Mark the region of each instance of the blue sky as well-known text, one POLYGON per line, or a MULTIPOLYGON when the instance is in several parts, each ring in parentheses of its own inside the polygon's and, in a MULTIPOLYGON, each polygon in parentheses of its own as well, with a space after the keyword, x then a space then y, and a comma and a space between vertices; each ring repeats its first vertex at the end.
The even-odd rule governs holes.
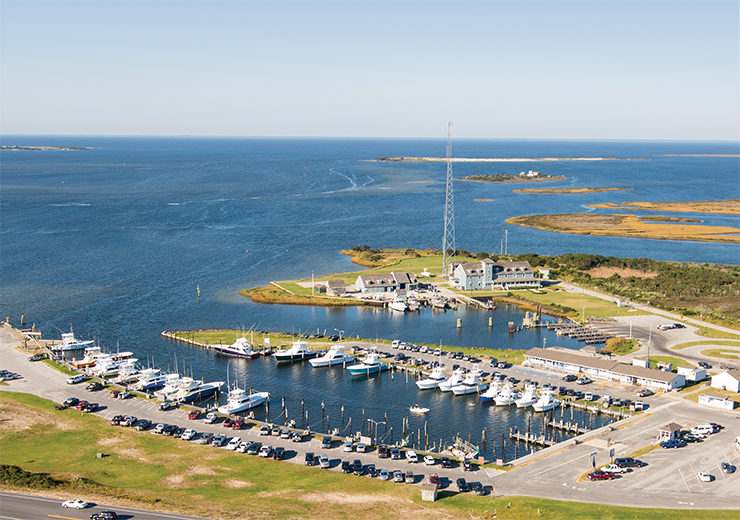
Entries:
POLYGON ((635 1, 341 1, 161 1, 0 1, 0 132, 7 134, 389 137, 445 137, 447 120, 452 119, 456 138, 740 140, 740 11, 738 1, 635 1))

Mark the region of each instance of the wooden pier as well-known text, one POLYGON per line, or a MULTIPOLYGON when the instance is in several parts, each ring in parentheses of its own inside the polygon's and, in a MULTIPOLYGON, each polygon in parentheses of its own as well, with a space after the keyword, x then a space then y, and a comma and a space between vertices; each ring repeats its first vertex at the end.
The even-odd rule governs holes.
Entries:
POLYGON ((545 447, 549 447, 558 443, 554 440, 550 439, 541 434, 539 435, 529 432, 520 432, 510 429, 510 433, 509 438, 527 444, 531 444, 545 447))
POLYGON ((566 336, 577 340, 586 342, 588 344, 601 344, 606 343, 606 341, 615 337, 615 335, 610 333, 579 324, 575 323, 547 323, 547 330, 553 331, 557 334, 566 336))

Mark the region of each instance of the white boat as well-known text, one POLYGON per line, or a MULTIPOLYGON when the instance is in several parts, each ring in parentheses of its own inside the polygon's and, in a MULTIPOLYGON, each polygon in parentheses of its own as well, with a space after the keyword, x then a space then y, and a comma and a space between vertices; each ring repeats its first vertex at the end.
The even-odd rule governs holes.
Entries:
POLYGON ((405 299, 397 295, 396 296, 390 306, 393 311, 401 312, 405 312, 409 309, 405 299))
POLYGON ((116 359, 116 356, 102 355, 97 361, 95 365, 87 370, 92 374, 104 378, 114 377, 114 376, 118 375, 119 371, 122 367, 132 366, 137 360, 136 358, 131 358, 123 360, 116 359))
POLYGON ((316 351, 311 350, 307 347, 307 343, 304 341, 297 341, 293 343, 292 347, 284 351, 273 352, 273 356, 277 362, 289 362, 307 360, 313 358, 317 355, 316 351))
POLYGON ((223 414, 232 414, 241 412, 262 405, 269 397, 269 392, 252 392, 248 393, 246 390, 235 387, 228 392, 227 404, 218 407, 218 411, 223 414))
POLYGON ((459 368, 454 371, 452 376, 447 380, 440 383, 437 387, 443 392, 447 392, 451 391, 452 387, 461 384, 464 380, 464 374, 463 369, 459 368))
POLYGON ((480 367, 476 365, 470 370, 469 374, 474 377, 482 378, 483 374, 483 372, 480 368, 480 367))
POLYGON ((137 382, 141 373, 141 369, 137 368, 135 363, 129 365, 125 365, 120 368, 118 375, 113 382, 126 385, 137 382))
POLYGON ((494 382, 486 391, 482 393, 480 397, 482 402, 493 402, 494 400, 501 390, 499 382, 494 382))
POLYGON ((533 406, 534 411, 539 412, 543 412, 551 410, 559 406, 560 405, 560 401, 554 398, 551 391, 544 391, 541 395, 537 402, 534 403, 533 406))
POLYGON ((448 307, 448 301, 444 298, 440 296, 437 296, 433 297, 431 302, 433 308, 442 309, 444 309, 448 307))
POLYGON ((181 376, 177 373, 170 373, 163 376, 164 378, 164 382, 162 386, 161 384, 161 389, 156 392, 157 395, 164 400, 171 400, 173 395, 181 390, 180 383, 181 376))
POLYGON ((513 404, 519 396, 512 385, 508 384, 507 383, 501 391, 494 399, 496 406, 509 406, 513 404))
POLYGON ((161 374, 159 369, 149 368, 140 371, 137 381, 132 385, 133 389, 146 392, 162 388, 166 382, 166 376, 161 374))
POLYGON ((487 384, 482 382, 479 378, 470 373, 468 373, 462 383, 451 387, 451 391, 456 395, 464 395, 474 393, 479 393, 488 388, 487 384))
POLYGON ((95 342, 92 340, 81 341, 75 338, 72 328, 70 326, 70 332, 61 334, 62 343, 58 345, 53 345, 49 347, 54 351, 64 351, 79 350, 85 348, 89 345, 91 345, 95 342))
POLYGON ((415 381, 419 389, 432 389, 436 388, 443 382, 448 380, 448 377, 443 370, 445 368, 442 366, 436 366, 432 371, 427 378, 415 381))
POLYGON ((377 373, 387 369, 388 367, 387 363, 380 361, 378 354, 374 353, 370 353, 367 357, 358 364, 356 364, 347 368, 351 375, 367 375, 377 373))
POLYGON ((178 391, 170 395, 169 400, 186 403, 192 401, 209 397, 213 395, 220 390, 224 383, 222 382, 215 382, 205 383, 202 381, 197 381, 189 377, 181 377, 178 391))
POLYGON ((78 360, 74 360, 70 363, 76 368, 85 368, 90 367, 95 365, 98 360, 103 354, 101 348, 97 346, 93 346, 85 348, 84 357, 78 360))
POLYGON ((232 356, 254 358, 259 356, 258 352, 254 350, 252 346, 245 337, 239 337, 232 345, 216 345, 214 344, 210 345, 215 351, 221 354, 232 356))
POLYGON ((425 414, 429 412, 431 410, 428 408, 422 407, 417 404, 415 404, 408 409, 412 413, 425 414))
POLYGON ((333 345, 323 356, 309 360, 309 362, 314 368, 338 365, 343 364, 348 364, 354 362, 354 357, 345 351, 346 347, 343 345, 333 345))
POLYGON ((533 405, 538 401, 538 397, 535 388, 528 384, 524 392, 515 402, 516 406, 519 408, 526 408, 533 405))

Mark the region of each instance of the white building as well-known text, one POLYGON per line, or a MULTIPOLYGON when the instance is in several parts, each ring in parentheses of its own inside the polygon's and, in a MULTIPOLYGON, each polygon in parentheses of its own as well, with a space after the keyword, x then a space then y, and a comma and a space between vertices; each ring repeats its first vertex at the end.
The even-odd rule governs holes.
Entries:
POLYGON ((683 375, 687 381, 694 382, 698 382, 706 379, 706 370, 699 367, 695 367, 677 366, 677 373, 683 375))
POLYGON ((731 368, 726 371, 711 377, 711 387, 723 390, 731 391, 736 393, 740 392, 740 369, 736 368, 731 368))
POLYGON ((711 393, 706 393, 699 395, 698 403, 718 408, 725 410, 732 411, 735 406, 735 402, 729 398, 729 396, 722 395, 711 393))
POLYGON ((526 261, 495 262, 487 258, 479 262, 472 263, 468 262, 456 264, 450 282, 452 286, 465 290, 507 290, 519 288, 538 287, 539 283, 535 276, 530 264, 526 261))
POLYGON ((355 285, 356 289, 363 293, 372 293, 393 292, 399 289, 406 290, 417 290, 419 286, 415 273, 411 273, 394 271, 388 274, 367 274, 359 275, 355 285))

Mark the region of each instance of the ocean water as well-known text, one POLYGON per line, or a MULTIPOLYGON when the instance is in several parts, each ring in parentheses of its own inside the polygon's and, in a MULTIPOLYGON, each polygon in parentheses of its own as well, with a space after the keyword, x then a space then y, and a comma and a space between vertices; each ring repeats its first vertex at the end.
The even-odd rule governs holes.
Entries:
MULTIPOLYGON (((494 314, 494 327, 488 328, 488 312, 431 313, 398 317, 373 309, 334 309, 253 304, 236 291, 278 280, 301 278, 358 269, 339 251, 362 243, 374 247, 441 248, 446 164, 372 162, 372 158, 390 156, 445 156, 445 140, 118 138, 2 136, 2 145, 86 146, 86 151, 0 151, 0 266, 2 273, 0 312, 17 324, 22 314, 51 338, 73 325, 77 336, 98 338, 104 345, 134 350, 139 359, 155 359, 161 366, 178 364, 207 379, 225 380, 228 361, 212 354, 161 339, 164 329, 243 328, 305 332, 344 330, 344 335, 468 346, 526 348, 546 344, 575 348, 579 345, 541 331, 508 335, 506 322, 522 320, 521 310, 501 307, 494 314), (463 329, 455 328, 456 318, 463 317, 463 329)), ((584 205, 605 202, 740 199, 740 170, 737 157, 677 157, 672 154, 738 154, 738 143, 704 143, 454 140, 454 157, 619 157, 639 160, 588 162, 454 163, 454 176, 536 170, 543 174, 565 175, 567 179, 539 186, 626 187, 629 191, 574 195, 513 194, 520 185, 455 182, 456 248, 474 251, 500 252, 506 229, 509 253, 586 253, 665 260, 739 264, 740 250, 735 245, 565 235, 506 225, 505 218, 526 214, 595 211, 584 205)), ((361 407, 389 407, 398 431, 405 408, 421 399, 414 388, 394 380, 344 382, 331 391, 325 379, 304 368, 276 369, 268 359, 240 367, 239 376, 255 387, 286 397, 290 410, 304 397, 313 417, 320 416, 321 395, 336 408, 343 403, 357 425, 361 407)), ((493 421, 483 409, 459 421, 474 436, 493 421)), ((432 419, 429 425, 431 439, 450 436, 449 422, 432 419)), ((738 217, 701 215, 706 224, 738 226, 738 217)), ((469 411, 449 398, 437 418, 469 411)), ((525 416, 501 424, 522 424, 525 416)))

